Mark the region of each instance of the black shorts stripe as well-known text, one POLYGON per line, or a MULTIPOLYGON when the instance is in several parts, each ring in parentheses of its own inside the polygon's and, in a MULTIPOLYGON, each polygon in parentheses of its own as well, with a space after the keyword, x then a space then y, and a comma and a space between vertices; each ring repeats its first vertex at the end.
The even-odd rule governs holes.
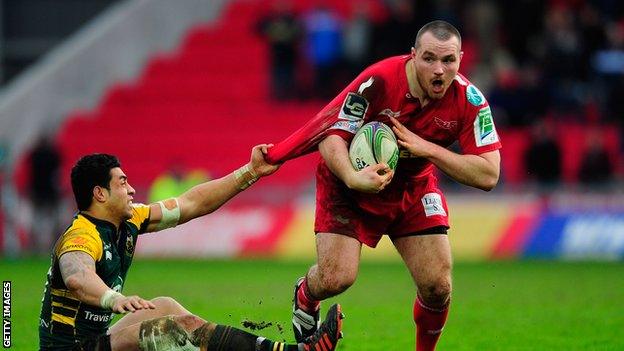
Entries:
POLYGON ((401 237, 414 236, 429 235, 438 234, 448 234, 448 231, 449 227, 445 226, 433 226, 435 227, 426 228, 422 230, 406 234, 401 236, 401 237))

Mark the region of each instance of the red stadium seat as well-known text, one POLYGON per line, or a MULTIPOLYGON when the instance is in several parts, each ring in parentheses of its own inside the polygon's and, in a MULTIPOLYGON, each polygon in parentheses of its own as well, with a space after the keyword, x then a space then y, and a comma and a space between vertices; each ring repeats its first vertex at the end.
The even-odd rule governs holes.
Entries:
MULTIPOLYGON (((65 159, 64 174, 68 174, 69 167, 80 155, 90 152, 108 152, 118 155, 136 187, 146 189, 153 179, 175 162, 179 162, 190 168, 203 168, 215 176, 226 174, 248 160, 250 147, 258 143, 279 141, 302 124, 302 117, 312 117, 321 107, 317 104, 294 105, 273 103, 268 98, 269 70, 268 53, 265 45, 255 32, 254 26, 267 4, 256 2, 232 2, 218 22, 190 29, 177 51, 153 56, 136 82, 116 84, 109 89, 95 112, 76 113, 69 117, 58 136, 65 159)), ((304 159, 290 162, 275 175, 262 182, 270 184, 305 184, 313 178, 313 166, 304 159)))

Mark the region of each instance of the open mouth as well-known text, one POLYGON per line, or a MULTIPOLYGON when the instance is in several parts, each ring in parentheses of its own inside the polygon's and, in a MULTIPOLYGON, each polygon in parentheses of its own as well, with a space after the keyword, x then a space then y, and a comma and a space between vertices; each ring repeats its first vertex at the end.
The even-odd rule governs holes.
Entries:
POLYGON ((442 79, 434 79, 432 82, 432 84, 433 92, 437 93, 441 93, 442 92, 444 87, 444 83, 442 79))

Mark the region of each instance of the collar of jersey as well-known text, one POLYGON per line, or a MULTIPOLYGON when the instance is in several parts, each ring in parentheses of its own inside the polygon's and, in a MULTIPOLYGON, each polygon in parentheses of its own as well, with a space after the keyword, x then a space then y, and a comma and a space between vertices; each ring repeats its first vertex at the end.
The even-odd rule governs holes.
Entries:
POLYGON ((406 72, 406 65, 410 58, 410 55, 405 55, 401 61, 403 63, 400 66, 398 71, 399 81, 401 85, 401 89, 404 91, 403 96, 408 97, 409 95, 408 99, 413 100, 417 100, 419 99, 413 96, 412 97, 409 87, 409 83, 408 78, 406 72))
POLYGON ((89 215, 83 212, 79 212, 78 214, 84 217, 88 220, 93 223, 97 226, 101 226, 108 227, 113 231, 111 232, 116 232, 117 228, 114 224, 108 221, 96 218, 89 215))

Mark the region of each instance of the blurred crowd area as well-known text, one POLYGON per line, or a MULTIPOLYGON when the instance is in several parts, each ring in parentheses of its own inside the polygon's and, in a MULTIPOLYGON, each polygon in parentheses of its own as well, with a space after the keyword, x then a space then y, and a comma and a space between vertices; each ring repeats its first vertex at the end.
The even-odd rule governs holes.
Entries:
POLYGON ((520 180, 551 185, 562 180, 584 183, 598 187, 621 179, 624 130, 624 1, 538 1, 534 0, 502 1, 475 0, 471 1, 382 0, 352 1, 347 12, 330 1, 321 1, 306 7, 297 1, 275 0, 255 28, 269 45, 272 59, 272 97, 277 100, 330 99, 366 66, 385 57, 409 53, 418 28, 433 19, 442 19, 456 25, 462 34, 463 59, 459 70, 483 91, 493 109, 497 125, 501 132, 523 130, 523 161, 525 173, 520 180), (569 167, 562 164, 570 142, 580 146, 572 175, 563 176, 569 167), (567 132, 568 127, 585 131, 562 141, 561 134, 567 132))
POLYGON ((270 45, 273 59, 274 97, 280 99, 330 98, 367 65, 389 56, 409 53, 417 31, 422 25, 434 19, 443 19, 457 26, 462 35, 462 48, 464 52, 461 69, 489 98, 490 104, 498 108, 497 123, 502 126, 531 126, 536 120, 550 117, 587 123, 621 122, 624 117, 624 104, 619 93, 622 89, 624 70, 624 3, 619 1, 543 1, 527 0, 498 2, 485 0, 462 1, 366 0, 349 2, 352 7, 347 14, 334 7, 331 1, 320 1, 301 10, 296 1, 275 0, 257 25, 257 29, 270 45))

